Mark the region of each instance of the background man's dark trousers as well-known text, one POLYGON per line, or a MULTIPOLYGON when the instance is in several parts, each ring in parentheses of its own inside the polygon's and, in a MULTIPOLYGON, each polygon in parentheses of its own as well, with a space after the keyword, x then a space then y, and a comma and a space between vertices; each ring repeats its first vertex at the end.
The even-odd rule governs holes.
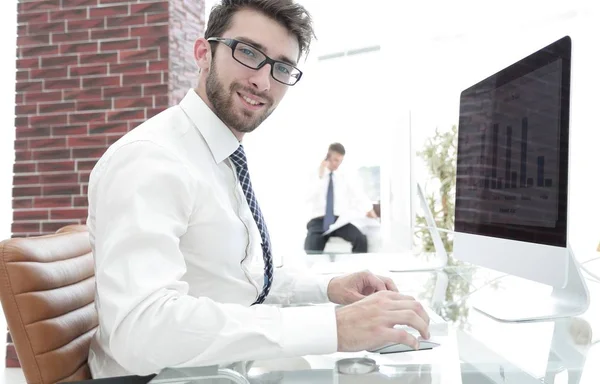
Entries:
POLYGON ((352 244, 352 253, 367 253, 367 237, 355 226, 351 224, 344 225, 326 236, 323 236, 323 217, 319 217, 313 219, 308 222, 307 227, 308 233, 306 238, 304 248, 306 252, 313 253, 322 252, 324 249, 326 244, 330 237, 340 237, 352 244))

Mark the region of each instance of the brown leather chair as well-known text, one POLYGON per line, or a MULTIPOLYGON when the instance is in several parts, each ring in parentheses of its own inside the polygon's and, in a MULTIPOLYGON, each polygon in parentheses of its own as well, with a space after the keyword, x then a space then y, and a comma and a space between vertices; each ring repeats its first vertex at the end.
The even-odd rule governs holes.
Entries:
POLYGON ((26 238, 11 238, 0 243, 0 298, 14 345, 27 383, 32 384, 45 384, 91 379, 91 374, 87 362, 90 342, 98 323, 94 302, 95 288, 94 267, 87 227, 83 225, 72 225, 60 229, 56 234, 26 238))

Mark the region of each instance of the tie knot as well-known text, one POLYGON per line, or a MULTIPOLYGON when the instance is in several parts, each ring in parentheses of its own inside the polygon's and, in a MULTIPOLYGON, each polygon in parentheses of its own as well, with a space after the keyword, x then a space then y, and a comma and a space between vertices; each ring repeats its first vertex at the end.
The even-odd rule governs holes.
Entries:
POLYGON ((243 146, 240 144, 239 146, 230 157, 230 158, 236 166, 237 167, 247 168, 247 161, 243 146))

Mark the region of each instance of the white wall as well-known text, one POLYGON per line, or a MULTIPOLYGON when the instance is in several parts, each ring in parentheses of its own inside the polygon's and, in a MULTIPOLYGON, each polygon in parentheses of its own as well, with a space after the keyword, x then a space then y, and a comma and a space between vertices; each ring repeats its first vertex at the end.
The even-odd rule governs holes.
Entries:
POLYGON ((16 37, 16 12, 17 0, 5 0, 0 3, 0 47, 0 52, 4 53, 4 57, 0 62, 0 82, 3 86, 0 95, 0 239, 9 238, 12 219, 12 183, 14 156, 14 145, 15 131, 14 124, 16 55, 15 57, 16 37))

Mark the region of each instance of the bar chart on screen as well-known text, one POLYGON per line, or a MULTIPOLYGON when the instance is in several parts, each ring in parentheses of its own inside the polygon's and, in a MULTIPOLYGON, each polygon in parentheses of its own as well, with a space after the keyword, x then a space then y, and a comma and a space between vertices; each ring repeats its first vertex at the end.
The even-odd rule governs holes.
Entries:
POLYGON ((463 116, 462 124, 475 125, 463 144, 470 157, 465 169, 458 169, 458 177, 466 177, 469 185, 468 192, 479 202, 477 207, 473 206, 472 214, 487 217, 490 222, 511 224, 518 217, 520 222, 527 221, 533 225, 554 226, 557 218, 559 175, 561 156, 558 150, 560 114, 559 109, 561 95, 552 85, 561 79, 557 63, 551 63, 518 81, 496 88, 489 97, 489 102, 477 107, 477 113, 463 116))

